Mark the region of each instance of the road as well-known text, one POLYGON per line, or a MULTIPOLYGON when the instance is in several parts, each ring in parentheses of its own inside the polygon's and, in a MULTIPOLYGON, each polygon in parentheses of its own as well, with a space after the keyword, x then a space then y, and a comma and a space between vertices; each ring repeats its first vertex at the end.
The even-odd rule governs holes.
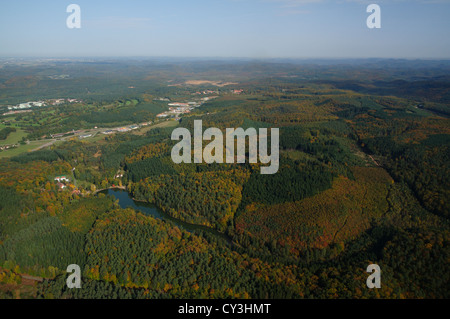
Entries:
MULTIPOLYGON (((78 137, 82 135, 85 135, 92 134, 92 138, 93 137, 100 133, 107 131, 116 131, 120 128, 125 127, 123 126, 119 126, 121 127, 110 128, 106 128, 88 129, 77 131, 77 133, 76 134, 63 137, 56 139, 49 139, 48 142, 32 150, 31 152, 37 151, 43 149, 52 145, 56 142, 59 141, 66 141, 66 140, 74 137, 78 137)), ((139 128, 144 128, 148 130, 150 128, 157 127, 160 123, 161 122, 156 122, 152 125, 142 126, 142 124, 134 124, 139 126, 139 128)), ((131 130, 129 131, 123 132, 121 133, 126 133, 135 131, 137 130, 131 130)), ((133 124, 132 124, 124 126, 127 127, 132 126, 133 124)))

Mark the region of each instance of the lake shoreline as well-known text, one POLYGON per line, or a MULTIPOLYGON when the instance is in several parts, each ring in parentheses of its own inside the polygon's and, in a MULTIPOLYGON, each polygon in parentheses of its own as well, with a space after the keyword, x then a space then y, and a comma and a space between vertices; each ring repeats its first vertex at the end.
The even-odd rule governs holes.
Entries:
POLYGON ((101 192, 109 194, 119 200, 119 204, 122 208, 126 208, 130 206, 134 209, 140 212, 158 219, 171 222, 175 225, 184 229, 189 232, 193 232, 195 230, 206 231, 213 235, 226 241, 228 244, 233 245, 234 244, 232 240, 228 235, 217 230, 211 227, 204 225, 189 223, 177 218, 173 217, 157 206, 156 205, 145 200, 138 200, 133 197, 126 189, 126 187, 112 187, 100 190, 97 193, 101 192), (126 194, 126 197, 120 198, 117 193, 122 193, 122 192, 126 194), (140 205, 136 205, 136 203, 142 203, 142 208, 140 205), (128 202, 129 199, 133 202, 128 202), (110 191, 114 192, 112 195, 110 191))
POLYGON ((126 187, 124 186, 113 186, 115 187, 111 187, 97 190, 92 193, 93 195, 97 195, 98 193, 103 192, 108 190, 112 190, 117 189, 126 191, 126 187))

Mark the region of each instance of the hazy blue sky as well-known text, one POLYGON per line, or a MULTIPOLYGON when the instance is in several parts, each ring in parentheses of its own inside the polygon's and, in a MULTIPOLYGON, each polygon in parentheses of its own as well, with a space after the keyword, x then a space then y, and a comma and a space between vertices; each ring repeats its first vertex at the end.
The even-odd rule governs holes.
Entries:
POLYGON ((0 56, 124 56, 243 57, 263 58, 270 57, 336 57, 384 57, 423 58, 450 58, 450 0, 392 0, 388 1, 340 0, 222 0, 187 1, 167 0, 163 1, 139 0, 116 1, 112 0, 65 0, 1 0, 0 5, 0 56), (366 6, 372 2, 381 6, 382 29, 369 29, 366 25, 366 6), (66 25, 66 8, 71 2, 81 6, 81 29, 68 29, 66 25))

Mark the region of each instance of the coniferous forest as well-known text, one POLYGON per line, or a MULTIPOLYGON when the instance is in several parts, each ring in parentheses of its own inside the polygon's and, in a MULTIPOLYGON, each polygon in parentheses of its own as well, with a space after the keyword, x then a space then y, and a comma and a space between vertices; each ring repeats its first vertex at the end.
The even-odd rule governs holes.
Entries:
POLYGON ((75 75, 55 86, 40 76, 42 64, 10 65, 0 72, 0 144, 15 147, 0 150, 0 298, 148 299, 195 298, 281 299, 450 298, 450 226, 450 186, 449 63, 444 61, 438 67, 431 61, 426 68, 415 68, 412 61, 393 67, 381 60, 365 66, 323 65, 280 62, 255 63, 231 62, 215 63, 176 61, 170 66, 149 62, 145 63, 117 61, 106 65, 99 63, 53 64, 51 68, 75 75), (170 139, 174 128, 187 128, 193 136, 194 120, 202 120, 203 128, 280 128, 279 169, 275 175, 261 175, 261 163, 249 163, 248 140, 245 163, 173 163, 171 151, 176 142, 170 139), (33 108, 28 112, 7 114, 7 106, 16 102, 22 87, 28 87, 24 99, 74 98, 77 102, 33 108), (382 289, 370 289, 366 286, 367 266, 376 263, 382 270, 382 289), (80 265, 82 289, 68 289, 66 268, 72 264, 80 265), (172 112, 168 103, 184 103, 193 107, 183 114, 172 112), (130 77, 141 84, 128 90, 130 77), (98 73, 111 75, 106 82, 98 73), (120 192, 121 196, 110 193, 111 188, 120 192), (408 87, 421 88, 412 92, 408 87), (427 85, 419 80, 426 77, 427 85))

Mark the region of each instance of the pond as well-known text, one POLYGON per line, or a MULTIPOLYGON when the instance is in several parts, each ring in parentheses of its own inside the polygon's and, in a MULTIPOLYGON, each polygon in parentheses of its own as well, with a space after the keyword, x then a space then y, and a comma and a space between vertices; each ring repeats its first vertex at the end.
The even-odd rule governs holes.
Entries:
POLYGON ((132 208, 143 213, 143 214, 151 216, 158 219, 168 221, 177 226, 189 232, 194 232, 195 230, 199 230, 207 232, 219 238, 224 240, 230 244, 231 240, 228 236, 218 231, 207 226, 193 224, 185 222, 179 219, 173 217, 164 212, 156 206, 149 203, 134 200, 128 192, 124 190, 120 189, 109 189, 98 192, 101 193, 106 194, 111 196, 118 200, 121 208, 132 208))

